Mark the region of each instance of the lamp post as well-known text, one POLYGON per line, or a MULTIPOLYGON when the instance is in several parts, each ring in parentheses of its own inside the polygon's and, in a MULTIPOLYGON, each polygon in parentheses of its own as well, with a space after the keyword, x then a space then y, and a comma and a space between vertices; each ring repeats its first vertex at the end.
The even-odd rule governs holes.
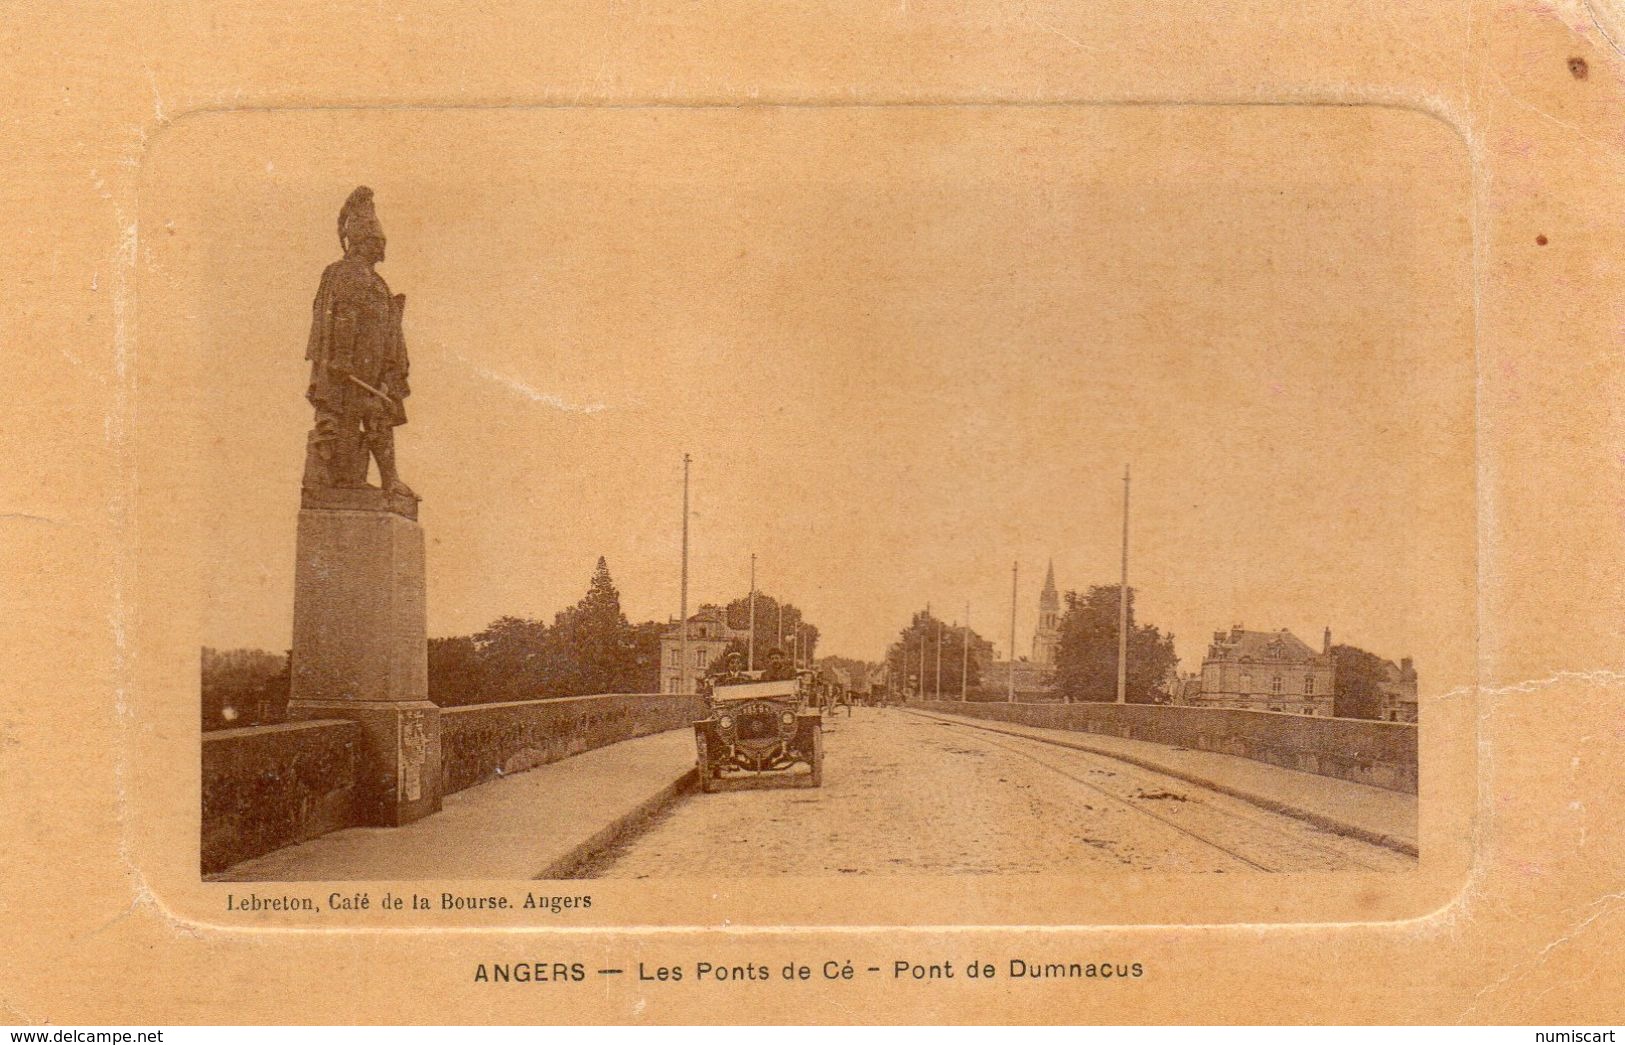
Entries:
POLYGON ((755 578, 756 554, 752 552, 750 558, 749 630, 749 635, 747 651, 747 670, 754 671, 756 591, 755 578))
POLYGON ((691 456, 686 452, 683 456, 683 505, 679 627, 680 631, 680 660, 678 676, 679 691, 683 689, 689 668, 689 636, 687 624, 689 537, 689 517, 690 513, 689 498, 690 468, 691 456))
POLYGON ((943 636, 943 623, 939 618, 938 622, 935 661, 935 698, 939 703, 941 700, 941 660, 943 636))
POLYGON ((967 601, 965 622, 962 631, 962 652, 961 691, 960 698, 963 703, 967 700, 968 682, 968 655, 969 623, 969 605, 967 601))
POLYGON ((923 675, 925 651, 923 633, 922 633, 919 654, 919 664, 917 672, 910 675, 908 688, 911 696, 917 699, 923 690, 923 675))
POLYGON ((1127 463, 1124 471, 1123 517, 1121 560, 1118 660, 1116 703, 1126 704, 1126 687, 1128 624, 1128 593, 1127 578, 1130 472, 1127 463))
POLYGON ((1013 562, 1012 569, 1012 594, 1009 639, 1009 655, 1007 681, 1007 702, 1014 702, 1014 681, 1016 657, 1015 652, 1016 617, 1018 562, 1013 562))

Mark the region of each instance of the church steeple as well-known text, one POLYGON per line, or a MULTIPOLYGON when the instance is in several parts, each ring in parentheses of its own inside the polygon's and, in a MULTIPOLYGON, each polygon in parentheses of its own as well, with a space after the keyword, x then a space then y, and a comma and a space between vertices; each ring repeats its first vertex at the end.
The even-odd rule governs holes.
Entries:
POLYGON ((1059 640, 1059 620, 1060 602, 1054 576, 1053 559, 1049 563, 1043 588, 1040 594, 1038 621, 1032 644, 1032 661, 1045 666, 1053 665, 1059 640))

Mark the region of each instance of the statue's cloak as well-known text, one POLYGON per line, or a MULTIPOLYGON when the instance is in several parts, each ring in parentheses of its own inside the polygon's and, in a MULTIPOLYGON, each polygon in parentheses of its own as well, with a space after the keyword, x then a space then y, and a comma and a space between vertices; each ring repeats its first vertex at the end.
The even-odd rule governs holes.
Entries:
POLYGON ((403 399, 411 393, 407 382, 409 363, 402 328, 404 295, 391 296, 386 282, 364 262, 348 257, 331 264, 324 270, 313 305, 313 319, 305 358, 312 363, 307 399, 319 410, 345 416, 360 416, 384 409, 384 416, 392 426, 406 423, 403 399), (335 373, 333 367, 347 372, 376 389, 388 388, 389 400, 377 396, 335 373))

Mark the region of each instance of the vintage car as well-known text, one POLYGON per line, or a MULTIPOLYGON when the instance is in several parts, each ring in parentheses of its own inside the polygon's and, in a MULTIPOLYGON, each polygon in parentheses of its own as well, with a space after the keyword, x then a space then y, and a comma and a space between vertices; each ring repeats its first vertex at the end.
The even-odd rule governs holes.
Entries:
POLYGON ((709 715, 694 723, 699 777, 703 792, 722 790, 729 785, 760 786, 746 774, 774 774, 786 786, 819 787, 822 781, 822 716, 816 708, 809 706, 810 676, 766 682, 751 674, 738 679, 715 679, 708 695, 709 715), (777 772, 790 770, 804 764, 809 773, 777 772))

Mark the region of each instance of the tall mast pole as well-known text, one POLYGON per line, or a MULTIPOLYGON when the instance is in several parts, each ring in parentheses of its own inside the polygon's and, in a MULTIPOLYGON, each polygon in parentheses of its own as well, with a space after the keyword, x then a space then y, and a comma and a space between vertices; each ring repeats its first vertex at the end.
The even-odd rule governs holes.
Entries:
POLYGON ((930 624, 932 619, 931 605, 928 600, 926 608, 926 618, 921 629, 921 643, 919 681, 919 693, 922 700, 925 696, 927 691, 927 680, 925 676, 926 654, 929 641, 930 624))
POLYGON ((967 601, 965 622, 962 631, 962 656, 961 689, 960 698, 962 702, 967 701, 968 672, 969 611, 970 607, 967 601))
POLYGON ((939 618, 938 622, 935 662, 935 699, 940 702, 941 698, 941 659, 943 635, 943 623, 939 618))
POLYGON ((1007 678, 1007 702, 1014 702, 1014 681, 1016 657, 1015 650, 1016 617, 1018 562, 1013 562, 1012 569, 1012 595, 1009 640, 1009 670, 1007 678))
POLYGON ((690 512, 689 489, 691 456, 686 452, 683 457, 683 504, 680 603, 680 652, 679 689, 683 690, 689 669, 689 646, 688 611, 689 521, 690 512))
POLYGON ((1118 660, 1116 702, 1120 704, 1126 703, 1128 621, 1128 588, 1127 583, 1128 553, 1130 473, 1127 463, 1124 471, 1123 516, 1120 591, 1118 660))
POLYGON ((747 670, 753 671, 754 667, 756 592, 755 573, 756 555, 753 551, 750 558, 749 630, 749 636, 747 652, 747 670))
MULTIPOLYGON (((909 696, 915 696, 912 683, 915 677, 908 673, 908 658, 906 654, 903 658, 903 686, 907 687, 909 696)), ((920 664, 925 666, 925 645, 920 646, 920 664)), ((913 639, 908 639, 902 644, 906 651, 913 643, 913 639)), ((914 631, 911 623, 907 631, 914 631)), ((921 665, 921 671, 926 670, 921 665)))

